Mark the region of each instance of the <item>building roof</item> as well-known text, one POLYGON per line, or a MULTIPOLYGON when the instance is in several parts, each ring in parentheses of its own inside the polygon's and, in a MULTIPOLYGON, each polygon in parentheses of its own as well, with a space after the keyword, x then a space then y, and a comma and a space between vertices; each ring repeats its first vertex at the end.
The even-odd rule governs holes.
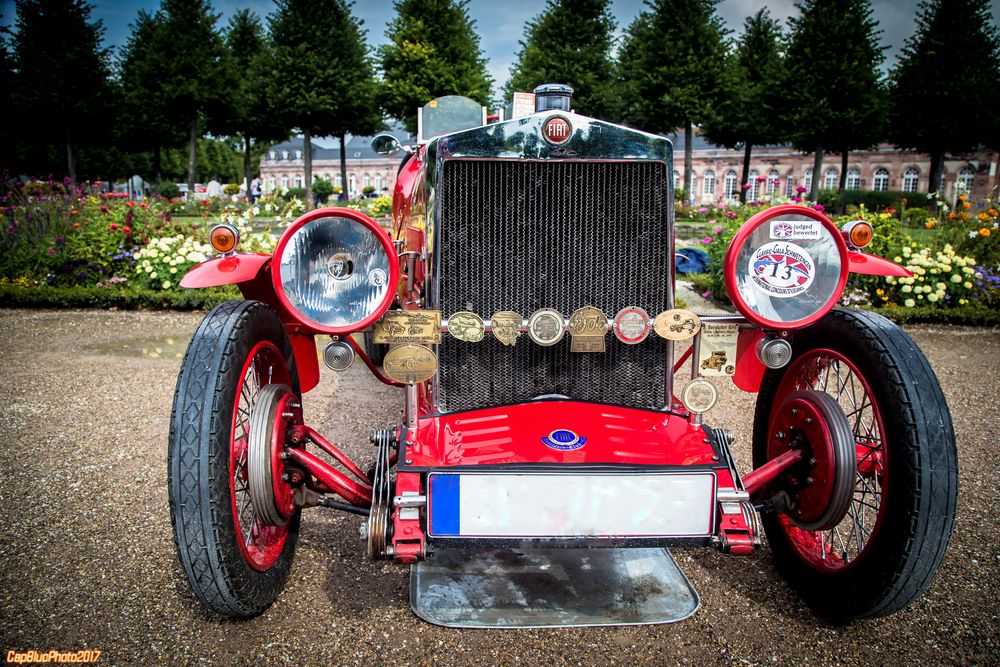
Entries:
MULTIPOLYGON (((370 147, 372 136, 356 136, 348 134, 345 138, 345 150, 348 159, 380 159, 384 157, 374 153, 370 147)), ((310 141, 312 149, 311 155, 313 160, 340 160, 340 150, 339 137, 315 137, 310 141)), ((303 151, 303 140, 300 135, 281 142, 271 147, 268 152, 275 152, 279 154, 283 151, 288 151, 294 157, 294 151, 303 151)), ((386 131, 396 137, 403 143, 415 143, 415 138, 406 132, 405 128, 398 122, 392 122, 386 131)))

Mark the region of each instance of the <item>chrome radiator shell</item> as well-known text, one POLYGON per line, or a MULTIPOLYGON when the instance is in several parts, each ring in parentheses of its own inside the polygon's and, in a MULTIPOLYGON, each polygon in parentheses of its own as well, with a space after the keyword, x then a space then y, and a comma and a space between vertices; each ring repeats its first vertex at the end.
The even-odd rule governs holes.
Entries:
MULTIPOLYGON (((536 308, 558 308, 566 318, 580 306, 595 305, 611 318, 626 305, 642 306, 652 315, 673 306, 673 231, 672 146, 667 139, 571 114, 559 114, 570 121, 573 131, 570 140, 556 147, 541 139, 541 124, 551 115, 544 113, 437 138, 427 146, 427 239, 431 252, 427 261, 426 308, 441 309, 444 317, 460 310, 472 310, 486 319, 498 310, 514 310, 527 318, 536 308)), ((560 394, 579 400, 659 409, 668 406, 672 395, 672 374, 667 371, 670 345, 653 335, 637 346, 624 345, 609 332, 605 354, 570 354, 570 337, 546 349, 522 336, 516 347, 505 347, 491 335, 475 345, 446 336, 437 349, 442 367, 432 384, 432 401, 437 412, 464 410, 526 401, 540 395, 560 394)))

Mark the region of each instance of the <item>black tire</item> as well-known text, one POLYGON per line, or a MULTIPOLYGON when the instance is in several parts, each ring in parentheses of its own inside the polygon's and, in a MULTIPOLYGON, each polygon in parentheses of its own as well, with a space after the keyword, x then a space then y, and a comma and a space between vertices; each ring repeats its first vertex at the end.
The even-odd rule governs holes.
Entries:
POLYGON ((177 382, 172 412, 168 451, 168 483, 171 519, 177 551, 189 584, 200 601, 213 612, 229 617, 251 617, 264 611, 282 590, 292 565, 301 514, 297 511, 289 521, 283 544, 275 542, 276 559, 265 571, 253 568, 243 553, 233 509, 233 475, 230 464, 234 417, 240 400, 236 393, 243 380, 243 368, 258 345, 269 342, 268 354, 282 356, 287 372, 279 368, 272 380, 280 383, 284 374, 297 396, 300 392, 288 335, 274 310, 258 301, 231 301, 215 307, 201 322, 187 350, 177 382))
MULTIPOLYGON (((766 462, 769 420, 778 400, 800 377, 809 377, 809 365, 818 360, 837 359, 824 376, 847 369, 844 385, 853 373, 862 389, 861 407, 851 424, 858 443, 867 442, 858 453, 855 498, 877 500, 876 520, 868 536, 858 529, 856 549, 849 543, 827 563, 807 558, 801 531, 785 517, 767 514, 762 521, 779 572, 817 613, 835 622, 894 613, 913 601, 930 583, 944 555, 954 523, 958 482, 957 457, 951 416, 940 386, 927 360, 907 334, 887 319, 869 312, 835 309, 820 321, 792 336, 793 358, 787 367, 765 373, 758 397, 754 426, 753 456, 755 468, 766 462), (870 395, 869 413, 881 417, 864 424, 864 395, 870 395), (862 468, 867 465, 869 480, 863 479, 862 468), (878 496, 865 494, 877 486, 878 496)), ((836 545, 836 535, 831 531, 829 540, 817 544, 836 545)), ((848 387, 835 390, 846 401, 848 387)), ((860 522, 845 516, 854 531, 860 522)))

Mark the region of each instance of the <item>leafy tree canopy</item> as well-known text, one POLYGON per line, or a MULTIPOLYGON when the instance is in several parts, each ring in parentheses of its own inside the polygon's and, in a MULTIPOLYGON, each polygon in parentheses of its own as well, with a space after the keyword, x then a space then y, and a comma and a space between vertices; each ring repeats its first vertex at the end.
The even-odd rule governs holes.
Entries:
POLYGON ((361 22, 353 16, 344 0, 279 0, 276 13, 270 17, 273 59, 270 94, 271 102, 287 125, 317 135, 341 135, 348 132, 365 134, 378 128, 380 124, 374 97, 375 86, 361 22))
POLYGON ((727 55, 726 32, 721 19, 715 12, 716 0, 652 0, 649 10, 639 15, 628 28, 621 49, 619 61, 625 99, 624 114, 626 121, 647 131, 669 133, 688 123, 700 124, 710 118, 725 95, 724 63, 727 55))
POLYGON ((891 73, 891 139, 897 146, 930 153, 939 163, 944 153, 963 153, 984 145, 1000 149, 1000 35, 991 23, 988 0, 933 0, 919 5, 916 33, 907 40, 898 63, 891 73))
POLYGON ((61 145, 68 159, 67 173, 74 178, 72 146, 102 140, 109 128, 113 109, 112 90, 108 82, 110 71, 108 51, 100 46, 104 30, 101 21, 92 21, 90 15, 92 6, 80 0, 23 0, 17 3, 16 31, 13 38, 14 105, 19 131, 30 134, 32 141, 41 145, 61 145))
POLYGON ((792 137, 794 145, 801 150, 810 152, 820 146, 838 153, 871 146, 883 137, 884 130, 885 98, 879 67, 883 59, 883 49, 878 41, 880 33, 868 0, 805 0, 798 6, 801 15, 790 19, 791 33, 786 62, 787 113, 793 126, 792 137))
POLYGON ((779 23, 769 15, 765 7, 746 19, 743 32, 737 43, 734 55, 727 62, 729 66, 728 93, 714 116, 710 116, 700 129, 714 143, 731 148, 778 143, 783 139, 785 130, 782 118, 785 93, 782 88, 784 64, 783 55, 783 34, 779 23))
POLYGON ((530 92, 538 85, 546 83, 566 83, 574 88, 573 109, 583 114, 608 119, 617 119, 619 104, 614 82, 614 66, 611 56, 613 36, 616 25, 610 11, 610 0, 548 0, 543 12, 527 23, 518 59, 511 71, 512 76, 504 88, 504 99, 508 102, 516 91, 530 92))
POLYGON ((444 95, 459 95, 471 98, 484 105, 489 103, 493 82, 487 71, 486 64, 472 20, 468 17, 466 0, 398 0, 395 4, 396 15, 386 32, 390 42, 378 48, 378 58, 383 75, 383 81, 379 94, 380 107, 390 116, 403 121, 411 133, 416 131, 416 109, 431 100, 444 95))

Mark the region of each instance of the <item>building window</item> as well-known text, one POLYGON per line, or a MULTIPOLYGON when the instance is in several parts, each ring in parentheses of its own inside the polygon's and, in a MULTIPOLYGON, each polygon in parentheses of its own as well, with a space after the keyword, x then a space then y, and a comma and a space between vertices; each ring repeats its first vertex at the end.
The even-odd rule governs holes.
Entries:
POLYGON ((335 187, 341 187, 342 189, 343 183, 342 174, 338 172, 335 176, 334 181, 335 187))
POLYGON ((680 187, 680 175, 678 171, 674 169, 673 174, 673 186, 675 193, 680 187))
POLYGON ((301 175, 296 175, 295 178, 296 188, 303 188, 304 186, 304 177, 301 175))
POLYGON ((766 184, 766 193, 768 196, 772 196, 776 194, 779 187, 780 177, 778 170, 771 169, 768 174, 766 184))
POLYGON ((916 192, 918 188, 919 174, 918 170, 913 167, 905 169, 903 176, 903 186, 902 188, 904 192, 916 192))
POLYGON ((296 150, 295 153, 295 159, 298 160, 302 159, 302 151, 298 150, 296 150))
POLYGON ((735 200, 738 196, 738 178, 736 172, 733 170, 728 170, 725 175, 724 182, 724 195, 727 200, 735 200))
POLYGON ((759 184, 757 180, 759 173, 757 170, 750 170, 748 178, 748 183, 749 187, 747 191, 747 200, 757 200, 759 191, 759 184))
POLYGON ((361 156, 361 152, 354 152, 353 157, 358 158, 362 157, 361 156))
POLYGON ((375 178, 375 185, 377 192, 381 192, 383 188, 383 178, 381 174, 377 174, 375 178))
POLYGON ((715 191, 715 173, 711 170, 707 170, 703 176, 703 194, 707 197, 714 197, 715 191))
POLYGON ((276 152, 272 151, 270 151, 269 154, 269 159, 271 160, 275 160, 276 158, 276 152))
POLYGON ((805 170, 803 180, 803 186, 807 192, 811 191, 812 186, 812 182, 813 170, 810 168, 805 170))
POLYGON ((353 196, 356 192, 356 181, 355 174, 350 174, 348 178, 349 188, 349 193, 353 196))
POLYGON ((873 189, 877 191, 887 191, 889 186, 889 171, 884 168, 879 168, 875 170, 873 177, 873 189))
POLYGON ((289 156, 289 152, 287 150, 283 150, 285 151, 282 151, 282 159, 284 160, 288 160, 289 156))
POLYGON ((964 194, 968 195, 972 190, 975 172, 970 167, 964 167, 959 171, 956 182, 956 195, 960 194, 964 194))
POLYGON ((838 175, 838 170, 832 167, 825 172, 823 186, 826 189, 834 189, 837 187, 838 175))
POLYGON ((848 169, 845 187, 850 190, 855 190, 860 189, 861 174, 858 168, 853 167, 848 169))
POLYGON ((281 177, 281 185, 283 189, 288 188, 289 184, 289 178, 287 174, 283 174, 281 177))
POLYGON ((363 182, 363 188, 368 188, 371 184, 371 179, 369 174, 364 174, 362 184, 363 182))
POLYGON ((268 192, 273 192, 276 187, 276 181, 274 176, 270 176, 267 178, 268 186, 268 192))
POLYGON ((786 177, 785 196, 789 198, 794 196, 795 181, 793 173, 789 173, 786 177))

